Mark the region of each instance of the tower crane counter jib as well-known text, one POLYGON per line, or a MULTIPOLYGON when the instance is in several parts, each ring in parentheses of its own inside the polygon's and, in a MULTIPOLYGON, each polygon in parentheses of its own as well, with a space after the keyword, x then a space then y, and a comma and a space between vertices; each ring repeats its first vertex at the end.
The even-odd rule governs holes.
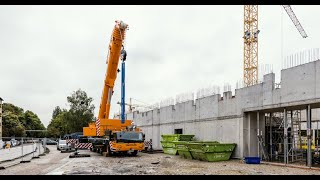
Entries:
POLYGON ((128 29, 128 25, 122 21, 116 21, 112 34, 109 45, 107 61, 107 70, 104 83, 100 105, 97 121, 90 123, 88 127, 83 127, 83 135, 87 137, 92 144, 91 150, 102 154, 104 153, 108 156, 118 152, 124 153, 125 152, 129 152, 134 155, 140 150, 144 150, 144 135, 139 128, 136 128, 132 120, 125 119, 125 114, 121 115, 121 119, 109 119, 111 100, 113 93, 114 84, 117 77, 119 60, 122 59, 122 76, 121 89, 123 106, 124 108, 124 65, 127 55, 123 44, 125 39, 126 31, 128 29))

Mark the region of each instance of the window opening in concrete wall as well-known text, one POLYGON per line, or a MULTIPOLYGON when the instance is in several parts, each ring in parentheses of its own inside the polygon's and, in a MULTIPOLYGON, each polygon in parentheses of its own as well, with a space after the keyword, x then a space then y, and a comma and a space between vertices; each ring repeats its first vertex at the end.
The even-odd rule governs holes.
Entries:
POLYGON ((181 129, 175 129, 174 132, 174 134, 183 134, 183 130, 181 129))

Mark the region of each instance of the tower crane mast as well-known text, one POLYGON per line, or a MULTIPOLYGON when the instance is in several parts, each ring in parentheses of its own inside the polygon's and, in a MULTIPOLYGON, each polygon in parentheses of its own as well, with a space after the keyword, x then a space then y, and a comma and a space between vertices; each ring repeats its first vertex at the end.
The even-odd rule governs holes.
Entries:
MULTIPOLYGON (((258 5, 244 5, 244 37, 243 35, 244 43, 244 59, 243 78, 245 87, 254 85, 258 83, 258 63, 259 65, 258 56, 258 35, 260 31, 258 28, 258 5)), ((308 37, 304 29, 297 18, 290 5, 282 5, 285 10, 297 29, 303 38, 308 37)))

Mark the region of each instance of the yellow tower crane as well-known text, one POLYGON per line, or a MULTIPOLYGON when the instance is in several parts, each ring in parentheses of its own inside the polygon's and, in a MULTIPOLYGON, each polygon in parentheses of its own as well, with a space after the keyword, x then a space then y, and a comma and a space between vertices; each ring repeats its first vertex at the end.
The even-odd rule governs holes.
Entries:
MULTIPOLYGON (((260 31, 258 28, 258 5, 244 5, 244 46, 244 85, 245 87, 253 85, 258 83, 258 35, 260 31)), ((282 5, 299 32, 304 39, 308 36, 298 20, 290 5, 282 5)))

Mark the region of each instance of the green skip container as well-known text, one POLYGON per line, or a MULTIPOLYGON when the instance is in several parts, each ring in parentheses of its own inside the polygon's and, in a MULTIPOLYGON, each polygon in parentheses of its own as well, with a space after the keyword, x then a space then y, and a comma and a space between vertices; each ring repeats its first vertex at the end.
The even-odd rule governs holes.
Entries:
MULTIPOLYGON (((176 155, 178 154, 178 150, 176 146, 176 142, 180 142, 191 141, 195 135, 176 134, 163 134, 165 135, 161 135, 162 139, 162 141, 160 141, 163 148, 164 153, 167 154, 176 155)), ((180 143, 179 146, 181 146, 180 143)), ((181 153, 183 153, 182 151, 181 153)), ((191 154, 190 155, 191 157, 191 154)))
POLYGON ((176 148, 163 148, 163 150, 164 154, 177 155, 178 152, 176 148))
POLYGON ((163 148, 176 148, 176 144, 172 141, 160 141, 163 148))
POLYGON ((187 145, 190 149, 191 154, 193 158, 198 160, 205 161, 213 162, 218 161, 225 161, 230 159, 232 153, 235 148, 236 144, 234 143, 224 143, 224 144, 216 142, 198 142, 196 143, 188 143, 187 145))
POLYGON ((193 158, 189 149, 186 144, 189 142, 187 141, 173 141, 173 142, 176 146, 177 151, 180 156, 187 159, 193 159, 193 158))
POLYGON ((161 136, 163 141, 191 141, 195 135, 178 134, 169 134, 165 135, 166 134, 162 135, 161 136))
POLYGON ((174 143, 170 141, 160 141, 163 148, 164 153, 167 154, 176 155, 177 153, 177 151, 175 143, 174 143))

